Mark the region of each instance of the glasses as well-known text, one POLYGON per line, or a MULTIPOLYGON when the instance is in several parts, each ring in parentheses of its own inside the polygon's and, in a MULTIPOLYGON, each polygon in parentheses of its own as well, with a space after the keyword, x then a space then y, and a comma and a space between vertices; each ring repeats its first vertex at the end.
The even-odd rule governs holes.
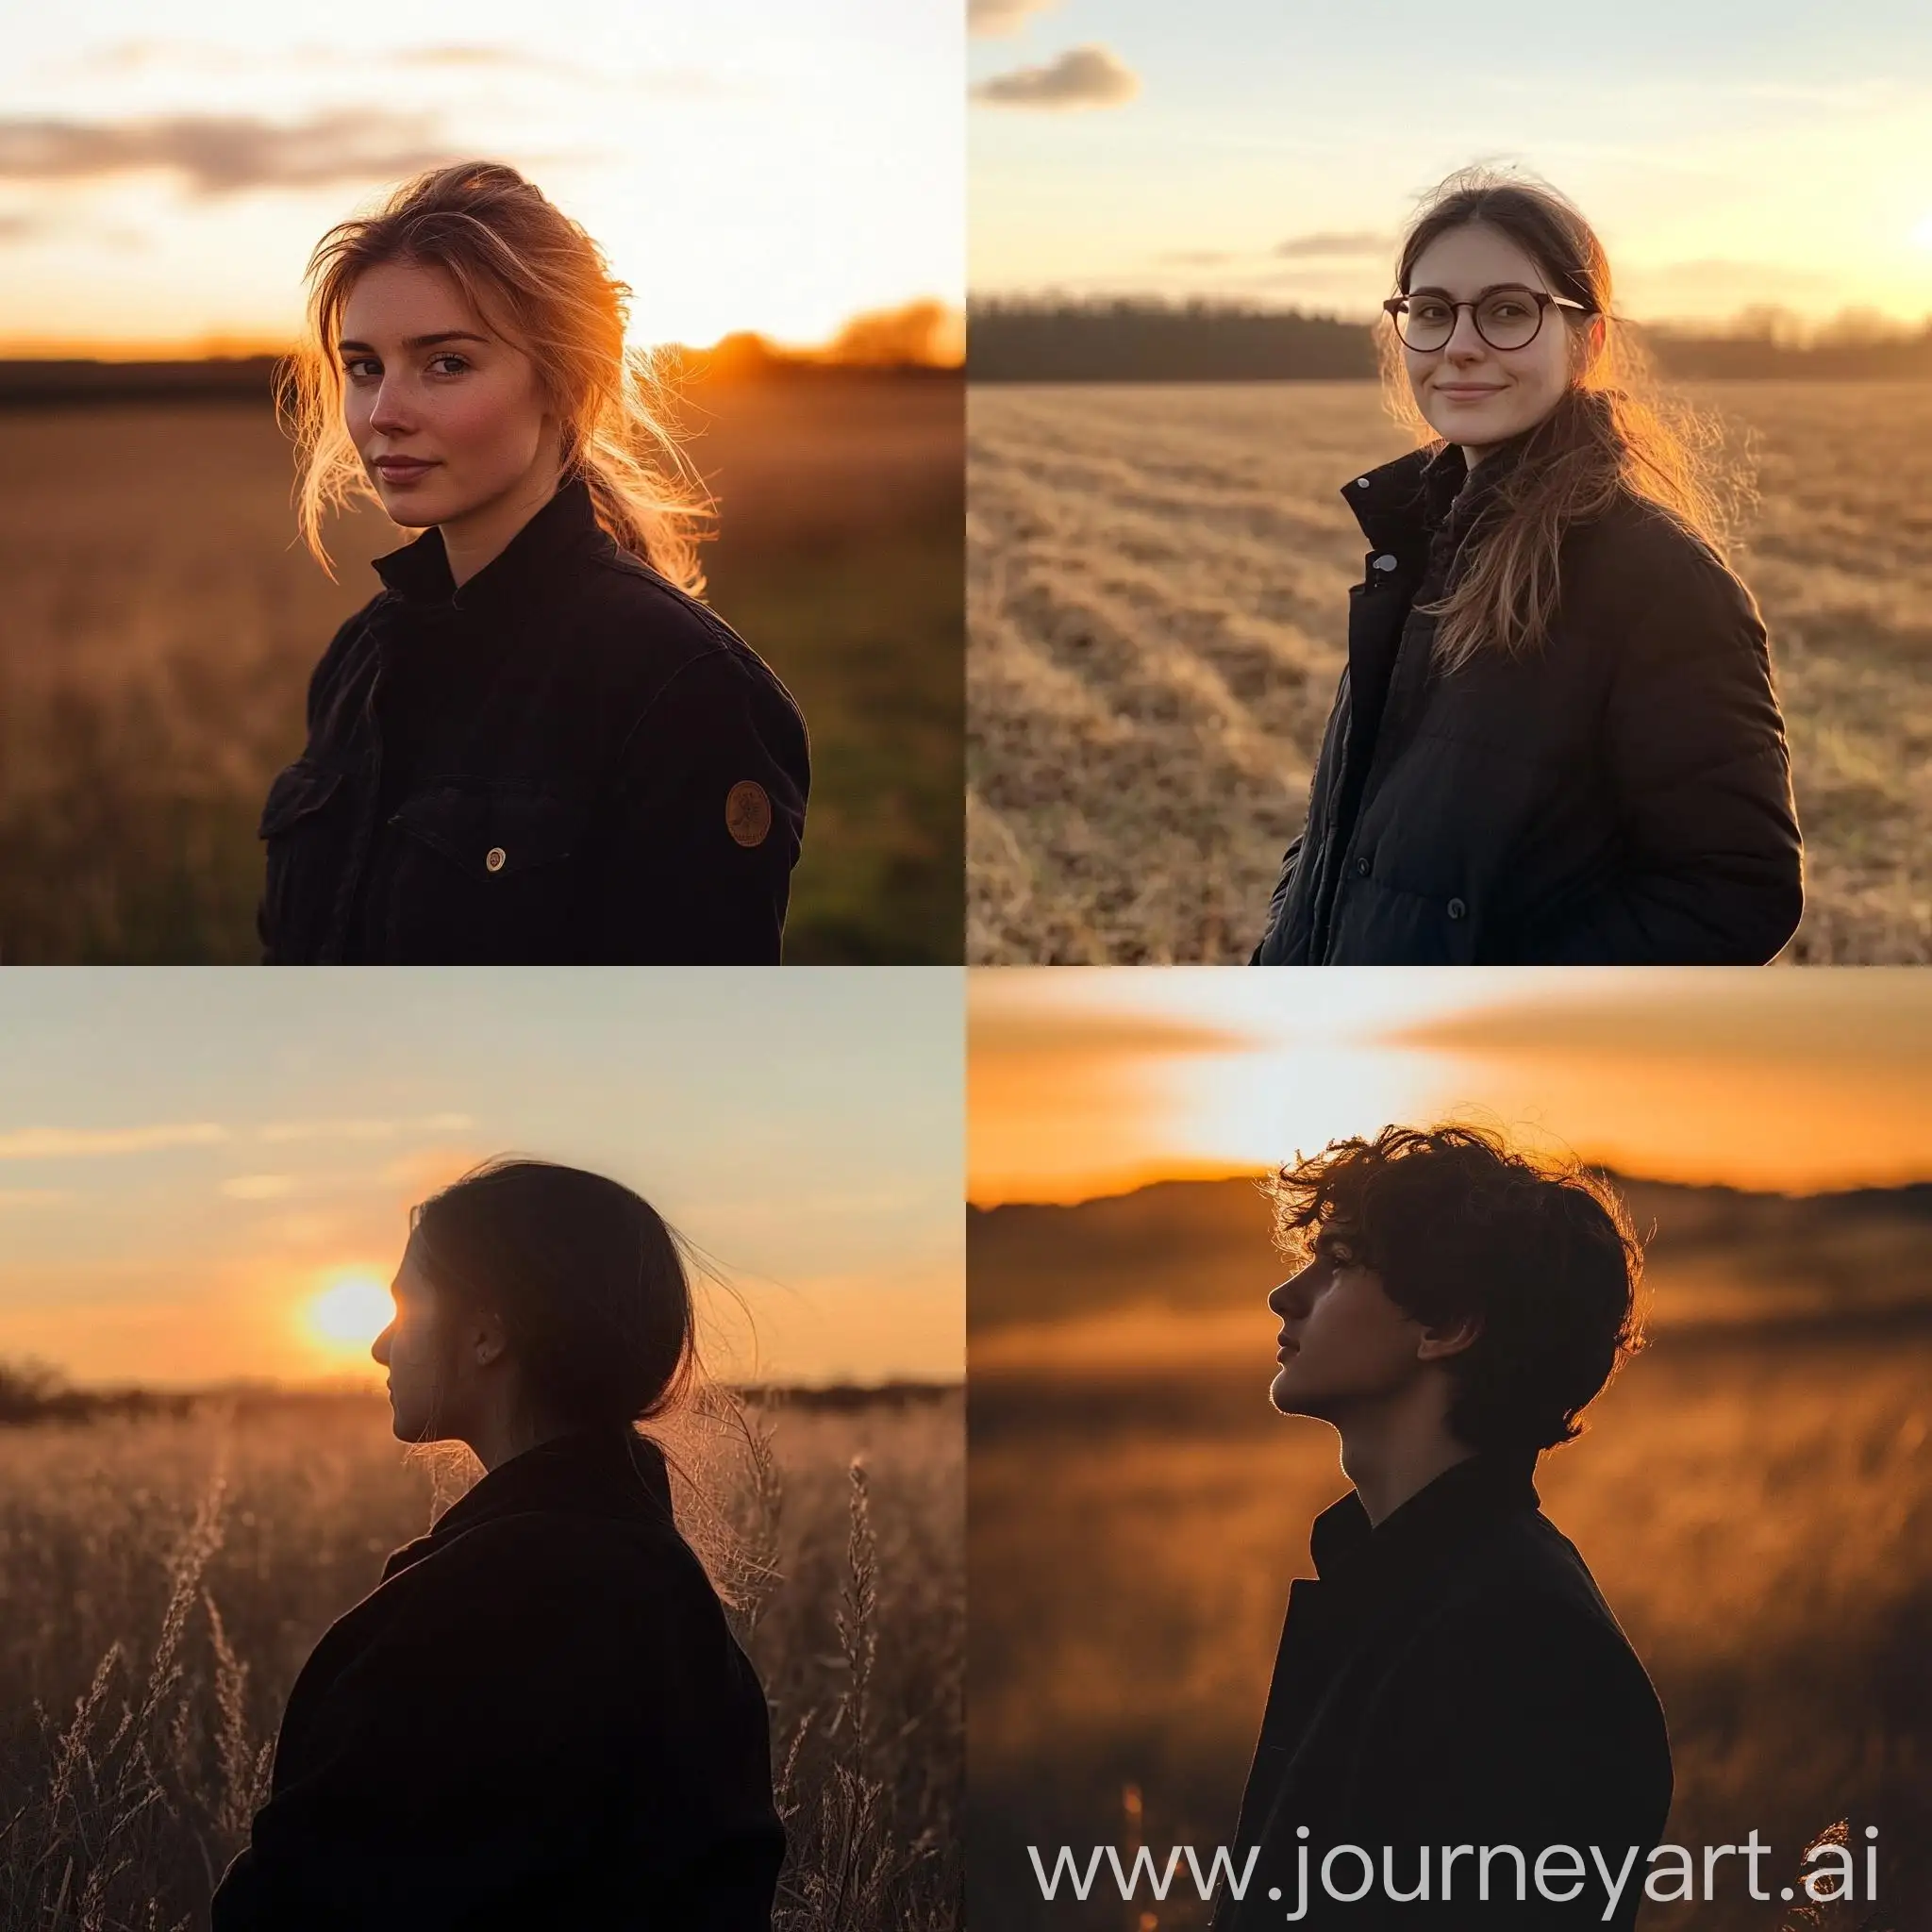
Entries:
POLYGON ((1424 353, 1444 348, 1455 332, 1457 315, 1464 308, 1471 309, 1477 334, 1491 348, 1506 351, 1525 348, 1540 333, 1546 309, 1554 306, 1585 313, 1592 312, 1586 304, 1528 288, 1508 286, 1488 289, 1475 301, 1453 302, 1446 296, 1430 293, 1391 297, 1383 304, 1406 347, 1424 353))

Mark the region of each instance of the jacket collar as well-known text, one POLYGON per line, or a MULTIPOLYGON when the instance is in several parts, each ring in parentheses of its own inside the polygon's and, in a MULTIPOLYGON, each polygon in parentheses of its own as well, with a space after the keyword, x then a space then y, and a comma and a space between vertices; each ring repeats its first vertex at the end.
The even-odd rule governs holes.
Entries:
POLYGON ((534 1513, 566 1514, 675 1525, 664 1453, 656 1442, 625 1425, 578 1431, 546 1441, 491 1470, 440 1517, 430 1532, 393 1553, 383 1567, 385 1580, 479 1524, 508 1517, 534 1513))
POLYGON ((1336 1583, 1352 1593, 1359 1587, 1374 1595, 1418 1572, 1427 1570, 1499 1519, 1516 1511, 1536 1511, 1541 1503, 1534 1482, 1535 1453, 1506 1454, 1480 1452, 1448 1468, 1375 1525, 1354 1490, 1317 1517, 1309 1538, 1317 1573, 1324 1587, 1336 1583))
POLYGON ((543 583, 561 559, 600 531, 587 483, 577 477, 565 484, 516 534, 501 553, 459 588, 454 584, 441 530, 433 527, 406 547, 375 559, 373 566, 388 590, 411 606, 467 611, 497 607, 543 583))
POLYGON ((1415 539, 1456 523, 1459 536, 1491 497, 1505 476, 1522 459, 1532 431, 1500 445, 1477 470, 1474 485, 1465 491, 1470 473, 1461 446, 1451 443, 1421 448, 1350 480, 1341 491, 1373 547, 1380 551, 1400 553, 1406 543, 1412 552, 1415 539))

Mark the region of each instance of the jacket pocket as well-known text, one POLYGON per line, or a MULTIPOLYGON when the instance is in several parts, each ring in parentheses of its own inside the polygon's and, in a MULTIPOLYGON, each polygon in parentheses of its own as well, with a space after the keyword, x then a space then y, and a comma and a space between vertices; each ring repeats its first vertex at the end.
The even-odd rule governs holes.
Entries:
POLYGON ((509 883, 531 872, 570 858, 579 842, 586 818, 581 808, 551 793, 525 787, 488 783, 443 782, 407 797, 390 821, 393 826, 440 855, 474 881, 509 883))
POLYGON ((264 958, 278 963, 312 963, 324 956, 331 909, 345 859, 347 819, 343 774, 303 758, 286 768, 274 779, 258 824, 258 836, 265 844, 264 887, 257 917, 264 958))
POLYGON ((341 787, 342 774, 300 758, 278 774, 272 785, 259 820, 257 837, 266 841, 291 830, 298 823, 326 806, 341 787))

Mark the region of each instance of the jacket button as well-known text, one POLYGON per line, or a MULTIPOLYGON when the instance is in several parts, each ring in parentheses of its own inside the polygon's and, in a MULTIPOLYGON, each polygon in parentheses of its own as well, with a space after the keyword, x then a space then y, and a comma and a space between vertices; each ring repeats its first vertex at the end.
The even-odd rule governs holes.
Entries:
POLYGON ((1359 489, 1368 489, 1371 485, 1371 480, 1367 475, 1357 478, 1356 487, 1359 489))
POLYGON ((487 870, 493 874, 501 871, 507 861, 507 852, 500 846, 491 846, 486 855, 485 862, 487 870))
POLYGON ((1367 857, 1357 857, 1355 862, 1354 869, 1357 876, 1365 877, 1369 875, 1372 870, 1371 861, 1367 857))
POLYGON ((1384 572, 1392 571, 1398 567, 1397 559, 1391 553, 1376 557, 1374 560, 1374 568, 1384 572))
POLYGON ((1448 918, 1453 921, 1458 921, 1465 917, 1467 909, 1465 903, 1460 897, 1449 899, 1446 909, 1448 918))

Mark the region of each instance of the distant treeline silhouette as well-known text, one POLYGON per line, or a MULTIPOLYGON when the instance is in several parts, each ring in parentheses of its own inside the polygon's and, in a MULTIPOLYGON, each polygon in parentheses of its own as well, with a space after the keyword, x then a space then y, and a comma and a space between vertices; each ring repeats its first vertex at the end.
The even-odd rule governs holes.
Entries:
POLYGON ((28 1360, 0 1363, 0 1426, 44 1422, 92 1422, 110 1417, 133 1418, 158 1415, 187 1415, 192 1411, 192 1397, 147 1391, 136 1388, 87 1390, 69 1388, 58 1371, 45 1364, 28 1360))
MULTIPOLYGON (((983 382, 1329 380, 1374 377, 1376 364, 1371 325, 1330 315, 1200 299, 1178 303, 1141 296, 1080 300, 987 298, 968 305, 968 379, 983 382)), ((1836 334, 1828 329, 1810 341, 1795 341, 1769 316, 1721 331, 1700 332, 1675 326, 1630 327, 1645 342, 1662 375, 1681 379, 1932 379, 1932 320, 1915 334, 1836 334)))

